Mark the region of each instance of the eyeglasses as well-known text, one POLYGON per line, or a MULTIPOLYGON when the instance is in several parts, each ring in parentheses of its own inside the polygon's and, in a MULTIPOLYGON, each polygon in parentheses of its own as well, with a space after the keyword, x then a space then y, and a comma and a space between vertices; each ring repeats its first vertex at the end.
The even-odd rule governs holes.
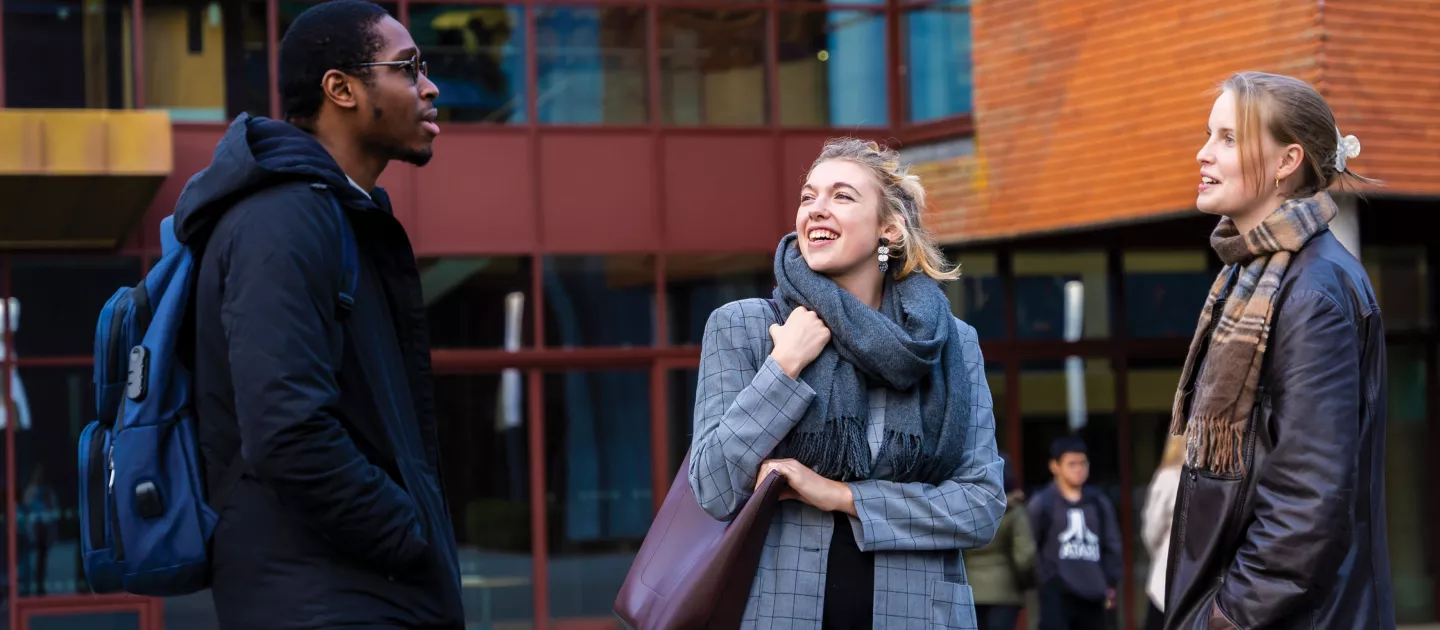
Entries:
POLYGON ((353 68, 362 67, 374 67, 379 66, 400 67, 410 78, 412 82, 418 82, 418 76, 421 75, 428 77, 428 66, 427 62, 421 60, 419 54, 417 53, 409 59, 401 61, 367 62, 363 63, 351 64, 347 67, 353 68))

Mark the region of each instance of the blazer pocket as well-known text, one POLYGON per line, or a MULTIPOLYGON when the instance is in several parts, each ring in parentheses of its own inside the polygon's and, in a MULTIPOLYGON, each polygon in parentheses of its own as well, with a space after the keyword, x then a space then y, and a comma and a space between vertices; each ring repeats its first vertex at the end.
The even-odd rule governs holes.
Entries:
POLYGON ((931 627, 952 630, 978 630, 978 624, 971 586, 939 580, 932 582, 930 597, 931 613, 931 627))

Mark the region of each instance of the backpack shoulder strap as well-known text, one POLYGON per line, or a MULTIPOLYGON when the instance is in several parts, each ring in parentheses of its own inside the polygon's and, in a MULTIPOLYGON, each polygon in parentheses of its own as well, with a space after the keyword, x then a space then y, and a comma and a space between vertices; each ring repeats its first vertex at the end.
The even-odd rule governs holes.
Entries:
POLYGON ((334 216, 342 230, 342 275, 341 288, 337 298, 339 310, 338 315, 342 320, 353 309, 358 283, 358 247, 353 227, 330 186, 316 182, 312 187, 318 189, 323 189, 327 196, 334 216))

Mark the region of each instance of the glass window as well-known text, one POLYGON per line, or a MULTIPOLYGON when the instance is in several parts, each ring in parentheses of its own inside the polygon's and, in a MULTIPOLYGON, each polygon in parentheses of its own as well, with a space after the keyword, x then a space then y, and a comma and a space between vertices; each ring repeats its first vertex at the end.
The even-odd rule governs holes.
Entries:
POLYGON ((3 26, 5 106, 13 108, 80 108, 127 109, 133 105, 134 70, 129 42, 131 33, 131 2, 127 0, 35 0, 4 3, 3 26))
POLYGON ((539 122, 559 124, 645 124, 648 120, 645 9, 622 7, 546 7, 535 8, 538 79, 537 105, 539 122))
POLYGON ((1133 338, 1179 337, 1193 337, 1202 307, 1219 271, 1210 267, 1210 258, 1204 250, 1189 251, 1126 251, 1123 255, 1125 293, 1126 333, 1133 338))
POLYGON ((672 477, 680 472, 679 466, 690 449, 694 434, 694 415, 695 399, 698 387, 698 369, 677 369, 669 371, 667 381, 669 388, 668 397, 669 409, 670 459, 668 463, 668 469, 672 477))
POLYGON ((650 444, 650 375, 648 370, 622 371, 615 370, 600 372, 568 372, 545 375, 546 495, 548 517, 550 613, 553 618, 612 618, 614 601, 650 525, 654 508, 650 444))
POLYGON ((1390 346, 1388 350, 1388 415, 1386 437, 1385 471, 1387 519, 1396 620, 1400 623, 1429 623, 1435 620, 1435 578, 1427 553, 1434 529, 1429 524, 1428 508, 1434 495, 1425 482, 1433 453, 1427 424, 1428 376, 1423 346, 1390 346))
POLYGON ((269 115, 264 80, 268 78, 264 38, 265 16, 263 3, 247 2, 184 0, 147 0, 144 4, 144 104, 146 108, 168 110, 171 119, 178 122, 198 121, 222 122, 248 108, 257 114, 269 115), (259 45, 256 51, 249 51, 248 41, 259 45), (252 74, 261 81, 247 81, 252 74))
POLYGON ((554 256, 545 258, 543 270, 546 345, 555 347, 610 346, 653 346, 656 290, 653 255, 611 255, 607 256, 554 256))
POLYGON ((663 105, 663 123, 673 125, 765 125, 767 120, 766 105, 767 83, 765 69, 765 11, 747 10, 662 9, 660 15, 660 37, 661 97, 663 105))
POLYGON ((692 254, 669 256, 666 263, 666 288, 669 343, 673 345, 702 344, 705 324, 714 310, 728 303, 742 299, 771 297, 774 284, 772 256, 765 254, 692 254))
POLYGON ((94 390, 91 385, 92 369, 86 366, 68 368, 30 367, 18 370, 12 381, 16 414, 15 452, 18 590, 22 596, 71 595, 90 592, 80 562, 78 503, 79 471, 75 449, 84 426, 95 416, 94 390))
POLYGON ((1362 248, 1362 259, 1375 290, 1383 313, 1385 329, 1389 332, 1405 331, 1410 332, 1429 330, 1428 282, 1428 263, 1424 247, 1391 247, 1375 246, 1362 248))
POLYGON ((985 372, 987 383, 991 393, 995 420, 995 436, 998 448, 1008 454, 1014 453, 1014 446, 1009 439, 1009 428, 1011 424, 1007 409, 1005 365, 998 361, 991 361, 987 360, 985 366, 985 372))
POLYGON ((92 357, 96 321, 107 300, 120 288, 137 285, 142 278, 139 258, 12 258, 10 291, 20 307, 7 324, 16 324, 14 335, 17 357, 61 355, 92 357))
POLYGON ((531 258, 496 256, 424 259, 419 262, 423 299, 427 307, 432 347, 483 348, 517 348, 533 346, 532 287, 531 258))
POLYGON ((532 523, 530 505, 527 408, 524 373, 516 369, 501 373, 442 376, 436 378, 437 422, 442 445, 443 473, 458 545, 466 623, 476 627, 505 627, 512 624, 528 625, 533 617, 532 523))
POLYGON ((442 122, 522 123, 526 121, 524 33, 524 8, 517 6, 412 3, 409 10, 411 34, 427 60, 431 80, 439 88, 440 98, 436 101, 442 122))
POLYGON ((967 0, 951 0, 921 9, 907 10, 905 14, 905 52, 908 65, 908 121, 914 124, 969 113, 972 108, 971 18, 967 0))
MULTIPOLYGON (((9 402, 10 398, 9 373, 6 368, 7 363, 0 358, 0 430, 10 423, 9 402)), ((0 588, 7 598, 9 593, 9 568, 13 564, 8 544, 0 544, 0 570, 4 571, 5 578, 0 581, 0 588)), ((5 435, 0 431, 0 477, 8 477, 8 458, 3 440, 5 435)), ((0 630, 10 630, 8 609, 5 614, 0 614, 0 630)), ((0 534, 8 538, 11 528, 8 522, 0 529, 0 534)), ((16 484, 17 497, 23 498, 23 485, 16 484)), ((17 548, 19 542, 17 530, 17 548)), ((17 469, 17 473, 23 470, 17 469)))
POLYGON ((865 126, 887 126, 889 119, 885 17, 883 13, 851 10, 829 11, 790 11, 779 14, 779 96, 781 125, 850 127, 865 126))
POLYGON ((63 613, 56 611, 26 613, 27 618, 22 624, 33 630, 140 630, 140 616, 138 612, 70 613, 63 613))
POLYGON ((961 276, 945 285, 954 315, 976 328, 980 340, 1001 339, 1005 338, 1004 288, 1002 280, 998 274, 998 256, 993 252, 965 252, 957 254, 952 250, 946 254, 960 266, 961 276))
POLYGON ((1081 293, 1080 308, 1073 315, 1080 317, 1081 338, 1104 338, 1110 336, 1109 298, 1106 254, 1102 251, 1083 251, 1079 252, 1025 252, 1014 254, 1017 317, 1016 336, 1020 339, 1064 340, 1067 321, 1067 287, 1076 286, 1081 293))

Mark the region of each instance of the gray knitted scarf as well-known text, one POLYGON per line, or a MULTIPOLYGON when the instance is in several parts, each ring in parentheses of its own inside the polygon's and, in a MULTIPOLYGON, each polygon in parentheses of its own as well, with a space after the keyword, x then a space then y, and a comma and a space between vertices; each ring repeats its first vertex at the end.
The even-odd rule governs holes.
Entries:
POLYGON ((817 395, 787 439, 785 452, 824 477, 843 482, 871 478, 871 460, 867 437, 869 388, 879 386, 887 388, 884 441, 875 461, 890 463, 894 480, 938 483, 952 476, 959 466, 972 424, 971 389, 962 355, 961 340, 946 296, 938 282, 919 272, 897 281, 887 273, 879 311, 859 301, 829 278, 811 270, 799 252, 795 232, 780 241, 773 264, 777 285, 773 295, 784 314, 801 305, 815 312, 831 331, 831 342, 800 375, 817 395))

